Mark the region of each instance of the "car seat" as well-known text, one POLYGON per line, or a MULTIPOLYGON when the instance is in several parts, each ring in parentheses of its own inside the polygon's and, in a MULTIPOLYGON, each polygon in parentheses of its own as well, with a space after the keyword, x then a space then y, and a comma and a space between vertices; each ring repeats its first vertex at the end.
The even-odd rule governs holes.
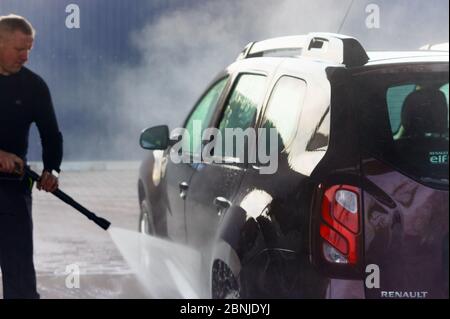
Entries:
POLYGON ((422 89, 413 92, 406 98, 403 104, 401 115, 401 119, 404 130, 403 136, 409 138, 420 138, 432 136, 441 136, 448 132, 448 124, 447 115, 448 111, 446 99, 444 95, 441 91, 433 89, 422 89))

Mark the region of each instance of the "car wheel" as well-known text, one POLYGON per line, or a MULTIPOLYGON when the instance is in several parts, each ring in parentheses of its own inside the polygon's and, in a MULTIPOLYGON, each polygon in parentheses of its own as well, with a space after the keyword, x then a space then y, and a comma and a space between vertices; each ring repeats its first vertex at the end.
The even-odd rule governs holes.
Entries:
POLYGON ((241 299, 241 293, 238 281, 236 279, 231 270, 226 263, 221 260, 215 260, 212 271, 212 299, 241 299))
POLYGON ((139 227, 139 231, 142 233, 149 235, 154 235, 155 233, 155 229, 154 225, 153 216, 150 206, 145 199, 140 202, 140 210, 139 227))

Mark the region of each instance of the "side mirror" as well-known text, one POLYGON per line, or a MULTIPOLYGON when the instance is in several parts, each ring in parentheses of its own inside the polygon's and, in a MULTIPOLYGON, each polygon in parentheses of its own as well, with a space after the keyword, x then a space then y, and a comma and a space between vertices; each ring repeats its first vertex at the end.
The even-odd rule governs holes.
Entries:
POLYGON ((140 136, 140 146, 145 149, 150 150, 166 150, 170 143, 169 134, 169 129, 167 125, 160 125, 162 126, 157 126, 145 129, 140 136))

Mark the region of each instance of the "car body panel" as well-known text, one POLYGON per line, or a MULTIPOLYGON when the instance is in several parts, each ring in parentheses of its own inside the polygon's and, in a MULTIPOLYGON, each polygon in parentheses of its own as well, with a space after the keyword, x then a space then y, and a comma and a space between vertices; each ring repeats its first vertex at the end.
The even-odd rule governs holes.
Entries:
POLYGON ((187 239, 186 218, 185 213, 185 198, 183 198, 181 193, 186 190, 181 189, 183 183, 189 187, 192 176, 195 171, 192 165, 187 163, 180 163, 176 164, 169 160, 168 161, 166 175, 164 179, 166 189, 165 190, 167 194, 167 208, 166 212, 168 237, 176 241, 185 242, 187 239))
POLYGON ((392 292, 403 295, 407 293, 418 297, 437 298, 448 298, 448 233, 449 222, 448 191, 438 190, 422 185, 385 164, 375 159, 366 159, 362 168, 366 177, 383 191, 393 201, 389 205, 381 201, 369 191, 365 189, 364 196, 365 228, 365 258, 367 265, 376 264, 380 270, 380 289, 366 289, 366 297, 371 298, 387 297, 392 292))
MULTIPOLYGON (((217 77, 229 75, 230 79, 210 123, 216 127, 222 115, 224 104, 239 74, 246 73, 265 74, 268 78, 268 89, 255 121, 256 128, 260 125, 274 86, 280 77, 286 75, 304 80, 307 85, 303 108, 294 140, 278 157, 278 170, 272 175, 261 174, 261 165, 224 163, 167 164, 158 187, 148 188, 147 196, 168 215, 167 226, 170 238, 186 243, 202 250, 206 269, 211 271, 215 260, 223 261, 239 281, 243 297, 278 298, 384 298, 380 291, 405 291, 428 290, 428 297, 448 297, 448 190, 435 190, 420 184, 362 151, 358 113, 358 82, 352 77, 359 72, 369 74, 383 68, 393 73, 414 66, 448 63, 448 58, 440 53, 413 53, 379 55, 365 66, 351 68, 310 58, 251 58, 235 62, 217 77), (351 185, 361 190, 361 231, 357 236, 360 259, 352 269, 343 272, 341 265, 333 266, 323 260, 318 248, 320 243, 317 226, 324 188, 340 184, 351 185), (365 283, 365 267, 374 263, 381 267, 381 289, 368 289, 365 283), (214 202, 218 196, 230 201, 230 207, 219 214, 214 202), (179 184, 184 181, 190 185, 184 200, 180 198, 179 184), (320 128, 328 117, 327 129, 320 128), (416 281, 422 272, 427 273, 416 281)), ((140 179, 148 181, 152 173, 142 170, 140 179)), ((169 149, 161 155, 168 159, 169 149)), ((210 271, 210 286, 214 272, 210 271)), ((143 165, 159 166, 151 162, 143 165)))

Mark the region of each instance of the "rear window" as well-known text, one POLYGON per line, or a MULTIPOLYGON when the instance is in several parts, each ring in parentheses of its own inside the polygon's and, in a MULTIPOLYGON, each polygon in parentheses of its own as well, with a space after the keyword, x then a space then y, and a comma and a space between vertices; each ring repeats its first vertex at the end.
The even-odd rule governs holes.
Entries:
MULTIPOLYGON (((400 129, 402 128, 401 117, 401 111, 407 97, 412 93, 421 89, 420 85, 414 84, 402 84, 400 85, 395 85, 388 88, 386 96, 386 100, 388 108, 391 130, 394 135, 397 133, 401 134, 400 129)), ((449 89, 449 83, 445 83, 447 84, 442 85, 439 89, 443 94, 446 100, 447 106, 447 124, 448 122, 448 111, 449 89)))
POLYGON ((411 72, 412 67, 394 71, 367 72, 358 81, 362 86, 358 93, 362 95, 358 100, 364 102, 360 107, 362 111, 361 122, 361 134, 363 138, 363 147, 376 157, 388 162, 402 172, 427 185, 448 188, 448 154, 449 132, 449 95, 448 64, 439 69, 435 66, 426 73, 425 67, 420 68, 420 72, 411 72))

